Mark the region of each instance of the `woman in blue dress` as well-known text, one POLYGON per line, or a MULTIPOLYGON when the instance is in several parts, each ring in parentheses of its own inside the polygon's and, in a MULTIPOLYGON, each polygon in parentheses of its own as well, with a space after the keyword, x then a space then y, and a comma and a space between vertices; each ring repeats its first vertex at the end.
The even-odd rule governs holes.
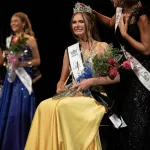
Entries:
MULTIPOLYGON (((32 71, 31 67, 34 66, 38 66, 40 63, 40 57, 36 40, 34 36, 34 32, 32 31, 32 27, 30 21, 28 17, 25 13, 21 12, 18 12, 12 15, 10 24, 12 31, 12 35, 6 39, 6 44, 8 48, 11 46, 12 41, 15 42, 14 38, 18 39, 17 38, 21 35, 24 35, 25 38, 27 38, 26 44, 23 51, 19 58, 13 62, 13 67, 16 68, 12 71, 9 63, 7 67, 7 72, 4 83, 2 96, 0 100, 0 149, 3 150, 23 150, 26 140, 32 119, 36 108, 35 101, 34 93, 32 89, 32 78, 31 80, 32 71)), ((10 54, 9 50, 8 52, 8 56, 10 54)))

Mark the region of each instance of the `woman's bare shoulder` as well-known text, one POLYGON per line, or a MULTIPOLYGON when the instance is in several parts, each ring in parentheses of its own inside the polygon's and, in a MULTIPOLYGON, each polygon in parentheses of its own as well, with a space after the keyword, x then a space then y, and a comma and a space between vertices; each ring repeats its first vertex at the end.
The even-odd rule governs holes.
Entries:
POLYGON ((108 43, 106 42, 98 42, 97 45, 99 48, 104 48, 104 49, 108 47, 108 43))

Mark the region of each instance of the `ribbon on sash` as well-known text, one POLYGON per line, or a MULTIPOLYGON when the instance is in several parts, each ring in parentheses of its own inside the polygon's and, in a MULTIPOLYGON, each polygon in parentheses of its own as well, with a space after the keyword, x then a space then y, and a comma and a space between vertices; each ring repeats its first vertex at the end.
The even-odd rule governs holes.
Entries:
POLYGON ((77 43, 68 47, 68 53, 70 65, 72 72, 73 76, 75 80, 83 73, 84 69, 83 61, 80 48, 79 45, 79 43, 77 43))
MULTIPOLYGON (((132 70, 133 70, 135 74, 138 78, 139 80, 145 87, 146 88, 150 91, 150 72, 143 66, 142 65, 139 61, 128 52, 125 50, 124 45, 123 47, 120 43, 120 45, 125 57, 126 57, 126 59, 130 61, 132 70)), ((116 17, 115 28, 115 32, 118 25, 122 12, 122 8, 118 7, 117 6, 116 13, 116 17)))
MULTIPOLYGON (((11 83, 15 80, 16 76, 17 75, 28 91, 30 95, 32 92, 32 80, 28 73, 26 71, 23 67, 20 67, 14 70, 10 62, 8 62, 8 81, 11 83)), ((6 38, 6 45, 8 49, 10 47, 10 43, 12 38, 12 36, 10 36, 6 38)))

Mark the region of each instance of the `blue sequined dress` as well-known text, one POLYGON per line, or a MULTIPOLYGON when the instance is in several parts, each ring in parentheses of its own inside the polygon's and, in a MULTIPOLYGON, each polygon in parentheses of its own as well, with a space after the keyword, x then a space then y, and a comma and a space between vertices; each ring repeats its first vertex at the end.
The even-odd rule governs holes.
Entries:
MULTIPOLYGON (((32 92, 30 96, 28 92, 28 91, 18 77, 17 75, 15 79, 11 84, 8 80, 8 73, 7 73, 5 78, 2 96, 0 100, 0 150, 24 150, 25 143, 27 138, 30 127, 31 122, 36 108, 35 101, 34 92, 32 92)), ((22 56, 19 61, 26 61, 30 59, 31 57, 31 52, 28 48, 26 55, 22 56)), ((31 75, 31 68, 27 67, 25 68, 24 68, 29 75, 31 75)))

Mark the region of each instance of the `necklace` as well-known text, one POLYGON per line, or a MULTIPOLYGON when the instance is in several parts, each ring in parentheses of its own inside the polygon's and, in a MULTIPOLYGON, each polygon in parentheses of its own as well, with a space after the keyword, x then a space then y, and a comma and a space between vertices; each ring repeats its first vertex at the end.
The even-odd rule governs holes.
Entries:
POLYGON ((83 51, 88 50, 89 51, 93 50, 96 46, 97 41, 93 40, 90 42, 80 42, 80 43, 82 50, 83 51))
POLYGON ((95 52, 95 48, 98 42, 94 40, 93 40, 91 44, 89 46, 89 42, 87 46, 85 46, 81 45, 81 50, 83 55, 84 61, 91 59, 93 55, 93 54, 97 53, 95 52))

